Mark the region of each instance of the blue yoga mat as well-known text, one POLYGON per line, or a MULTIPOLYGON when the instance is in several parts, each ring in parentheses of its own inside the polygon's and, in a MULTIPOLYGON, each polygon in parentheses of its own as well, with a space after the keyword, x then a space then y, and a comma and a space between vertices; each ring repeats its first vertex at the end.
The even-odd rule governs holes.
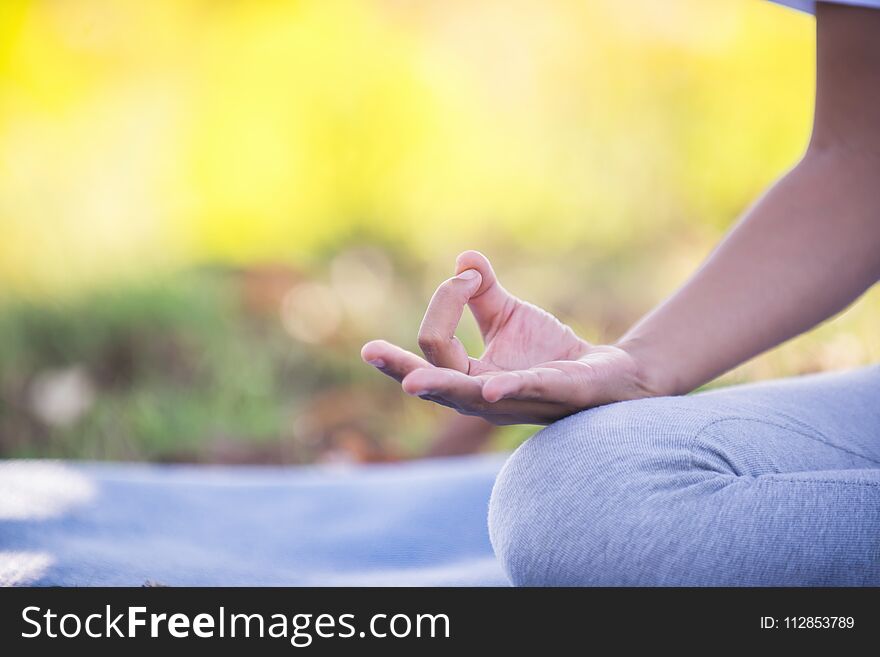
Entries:
POLYGON ((505 455, 482 455, 371 466, 252 467, 103 464, 48 461, 0 461, 0 585, 140 586, 146 583, 173 586, 275 586, 323 585, 452 586, 508 585, 493 554, 486 529, 487 504, 494 479, 505 455))

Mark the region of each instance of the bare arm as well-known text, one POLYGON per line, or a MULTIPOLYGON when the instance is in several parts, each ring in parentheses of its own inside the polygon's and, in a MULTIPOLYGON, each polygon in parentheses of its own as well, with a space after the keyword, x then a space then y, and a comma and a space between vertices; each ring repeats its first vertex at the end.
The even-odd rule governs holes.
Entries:
POLYGON ((630 330, 618 343, 641 363, 646 386, 656 394, 685 393, 742 362, 806 330, 843 309, 880 278, 880 11, 820 4, 817 11, 817 95, 813 140, 801 162, 759 200, 683 287, 630 330))
POLYGON ((812 141, 803 160, 753 206, 689 281, 637 324, 615 345, 591 345, 547 312, 512 295, 499 282, 488 260, 478 252, 464 252, 456 261, 455 276, 441 284, 430 303, 417 337, 425 359, 380 339, 366 344, 362 351, 363 359, 401 383, 405 392, 496 423, 547 423, 583 409, 620 400, 688 392, 740 363, 808 329, 843 309, 880 278, 880 11, 820 4, 818 10, 818 63, 816 111, 812 141), (470 357, 454 333, 465 306, 471 307, 487 347, 479 359, 470 357))

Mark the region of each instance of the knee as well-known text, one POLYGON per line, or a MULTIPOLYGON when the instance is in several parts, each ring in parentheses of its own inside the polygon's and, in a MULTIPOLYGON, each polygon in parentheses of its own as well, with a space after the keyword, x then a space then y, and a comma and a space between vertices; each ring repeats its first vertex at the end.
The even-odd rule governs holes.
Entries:
POLYGON ((489 506, 489 533, 496 555, 514 585, 588 585, 645 583, 635 574, 647 567, 645 554, 638 548, 638 536, 645 523, 655 521, 654 511, 661 500, 677 494, 692 465, 691 450, 694 418, 666 406, 649 401, 627 402, 586 411, 554 423, 524 443, 509 459, 496 480, 489 506))
POLYGON ((500 472, 493 487, 489 504, 488 524, 491 543, 504 571, 515 586, 537 586, 548 584, 552 577, 550 560, 547 554, 547 531, 553 525, 547 511, 558 512, 565 499, 557 484, 563 458, 557 448, 558 443, 565 441, 564 433, 558 425, 551 425, 523 443, 509 458, 500 472))

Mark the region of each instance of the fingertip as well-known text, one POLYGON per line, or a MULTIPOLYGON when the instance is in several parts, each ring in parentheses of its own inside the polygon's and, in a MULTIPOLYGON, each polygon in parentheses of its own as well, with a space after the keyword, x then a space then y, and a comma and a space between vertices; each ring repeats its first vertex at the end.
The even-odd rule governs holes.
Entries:
POLYGON ((401 382, 401 387, 406 394, 413 396, 418 396, 426 393, 426 388, 424 375, 420 373, 420 370, 414 370, 414 371, 405 376, 401 382))
POLYGON ((363 345, 360 354, 363 361, 370 364, 377 360, 381 360, 381 355, 384 350, 384 347, 387 343, 383 340, 373 340, 363 345))
POLYGON ((515 382, 511 382, 506 376, 502 374, 489 379, 484 382, 482 386, 482 396, 487 402, 494 403, 499 401, 511 395, 516 390, 515 382))
POLYGON ((504 397, 504 392, 497 386, 490 386, 484 383, 481 393, 484 400, 490 403, 495 403, 502 400, 504 397))
POLYGON ((492 265, 487 257, 478 251, 463 251, 455 260, 455 273, 459 274, 467 269, 475 269, 479 272, 485 282, 489 282, 495 277, 495 273, 492 269, 492 265))
POLYGON ((457 276, 468 270, 475 270, 481 275, 481 283, 479 292, 490 287, 495 280, 495 275, 491 264, 486 256, 478 251, 470 250, 462 253, 457 257, 455 271, 457 276))
POLYGON ((495 403, 503 399, 504 395, 499 391, 493 388, 487 387, 485 384, 482 389, 482 396, 485 401, 491 403, 495 403))
POLYGON ((460 271, 466 268, 480 268, 480 266, 491 268, 491 265, 487 257, 479 251, 475 250, 466 250, 458 255, 456 259, 457 271, 460 271))
POLYGON ((455 278, 465 282, 475 293, 481 287, 482 281, 482 276, 478 269, 468 268, 456 275, 455 278))

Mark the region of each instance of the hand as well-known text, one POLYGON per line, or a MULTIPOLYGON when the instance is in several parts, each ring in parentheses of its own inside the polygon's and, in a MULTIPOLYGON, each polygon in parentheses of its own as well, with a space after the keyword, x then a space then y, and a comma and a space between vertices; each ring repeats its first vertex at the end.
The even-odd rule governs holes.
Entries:
POLYGON ((450 407, 465 415, 475 415, 495 424, 546 424, 581 410, 615 401, 651 396, 649 389, 640 382, 640 366, 628 352, 615 346, 592 346, 551 314, 510 294, 500 285, 488 260, 480 252, 468 251, 458 256, 455 276, 440 285, 430 302, 419 331, 418 342, 425 359, 383 340, 370 341, 362 349, 362 358, 402 384, 404 392, 450 407), (466 305, 470 307, 483 336, 485 351, 479 359, 470 358, 454 333, 466 305))

